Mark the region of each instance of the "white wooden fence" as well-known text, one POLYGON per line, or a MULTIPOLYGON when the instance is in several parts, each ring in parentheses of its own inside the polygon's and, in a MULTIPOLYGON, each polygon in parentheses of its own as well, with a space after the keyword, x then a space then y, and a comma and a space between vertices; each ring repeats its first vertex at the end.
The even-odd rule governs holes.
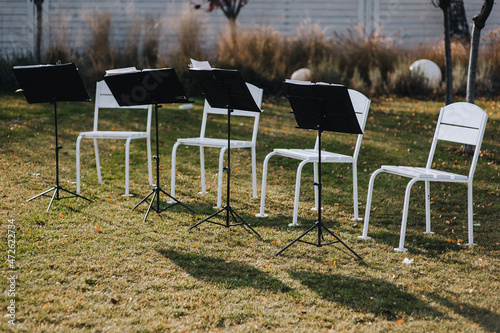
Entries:
MULTIPOLYGON (((210 13, 200 10, 196 11, 189 6, 189 0, 84 0, 80 1, 68 0, 45 0, 43 5, 41 45, 42 53, 52 45, 62 45, 81 53, 92 40, 91 20, 100 14, 111 14, 111 31, 110 42, 113 47, 122 48, 129 42, 138 41, 140 46, 147 35, 156 34, 160 43, 159 48, 160 56, 171 52, 176 48, 180 17, 191 9, 192 19, 201 22, 203 47, 207 51, 216 45, 216 40, 220 33, 227 26, 227 21, 220 10, 210 13)), ((237 20, 242 28, 261 27, 270 27, 284 34, 295 35, 300 27, 308 24, 315 25, 324 30, 327 36, 332 36, 336 33, 345 34, 352 28, 359 24, 365 26, 368 33, 378 29, 386 37, 392 38, 401 45, 410 47, 422 43, 437 43, 443 40, 443 19, 441 10, 433 6, 430 0, 354 0, 350 1, 330 0, 249 0, 248 4, 242 9, 237 20)), ((32 0, 0 0, 0 56, 16 54, 33 54, 35 49, 36 31, 36 15, 35 6, 32 0)), ((483 33, 500 28, 500 6, 495 5, 483 33)), ((464 0, 467 18, 472 23, 472 17, 480 11, 483 0, 464 0)))

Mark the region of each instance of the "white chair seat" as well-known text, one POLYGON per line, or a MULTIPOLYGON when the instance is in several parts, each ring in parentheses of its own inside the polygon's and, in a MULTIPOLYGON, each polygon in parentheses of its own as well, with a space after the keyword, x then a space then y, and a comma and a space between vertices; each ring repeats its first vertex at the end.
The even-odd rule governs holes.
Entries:
MULTIPOLYGON (((275 149, 270 153, 266 157, 263 164, 263 169, 260 212, 255 216, 260 217, 269 217, 265 212, 265 202, 267 178, 267 171, 269 159, 275 155, 296 159, 302 161, 297 168, 296 177, 294 207, 292 221, 288 226, 297 226, 299 201, 301 174, 303 167, 308 163, 314 163, 314 181, 318 183, 318 149, 319 145, 317 139, 314 149, 275 149)), ((349 163, 352 165, 353 177, 353 220, 361 220, 358 216, 357 172, 357 160, 362 140, 362 133, 357 138, 356 144, 352 155, 345 155, 333 152, 321 151, 321 163, 349 163)), ((364 129, 370 106, 370 100, 362 94, 353 90, 349 90, 349 94, 361 129, 364 129)), ((313 209, 319 209, 319 198, 317 186, 314 186, 315 196, 315 205, 313 209)))
POLYGON ((142 138, 146 138, 148 137, 147 133, 143 132, 139 132, 117 131, 90 131, 88 132, 81 132, 79 135, 83 138, 107 139, 126 139, 130 138, 135 139, 142 138))
MULTIPOLYGON (((281 156, 302 160, 306 160, 310 162, 318 162, 318 151, 314 149, 274 149, 273 152, 281 156)), ((321 160, 322 162, 339 163, 353 163, 353 156, 345 155, 326 151, 322 151, 321 154, 322 159, 321 160)))
MULTIPOLYGON (((220 148, 219 159, 217 202, 216 208, 222 207, 222 193, 223 171, 224 156, 225 152, 228 148, 228 140, 225 138, 211 138, 206 136, 207 121, 209 117, 221 116, 227 119, 227 109, 212 108, 209 103, 205 99, 204 109, 199 137, 185 138, 178 138, 172 149, 171 189, 171 196, 175 198, 176 168, 176 160, 177 150, 180 145, 193 146, 198 146, 200 149, 200 173, 201 193, 206 193, 205 174, 205 157, 204 148, 220 148)), ((246 148, 251 150, 252 166, 252 180, 253 198, 257 198, 256 153, 256 141, 260 116, 260 112, 255 112, 239 110, 233 110, 231 116, 254 117, 252 135, 249 141, 230 139, 230 149, 246 148)), ((258 107, 260 108, 262 101, 263 90, 251 84, 246 83, 258 107)), ((210 68, 209 63, 203 62, 203 68, 210 68)), ((201 63, 192 60, 194 66, 201 63)))
MULTIPOLYGON (((77 193, 80 193, 81 184, 80 179, 80 143, 82 139, 93 139, 95 152, 96 165, 98 181, 102 182, 98 144, 98 139, 115 139, 126 140, 125 145, 125 196, 129 196, 129 172, 130 150, 130 141, 136 139, 146 139, 147 147, 148 169, 148 183, 153 186, 152 170, 151 143, 150 136, 152 109, 152 105, 145 105, 122 107, 116 101, 105 81, 99 81, 96 85, 96 94, 94 110, 94 121, 93 130, 79 133, 76 143, 76 163, 77 193), (136 109, 147 112, 147 121, 145 131, 141 132, 135 131, 102 131, 98 129, 99 121, 99 113, 101 109, 136 109)), ((121 112, 113 110, 109 112, 121 112)))
POLYGON ((418 178, 423 180, 434 181, 464 182, 467 182, 468 177, 465 175, 461 175, 453 173, 432 169, 428 169, 421 167, 394 166, 387 165, 382 165, 381 169, 387 172, 397 175, 412 178, 418 178))
MULTIPOLYGON (((228 142, 226 139, 206 138, 183 138, 176 141, 184 145, 200 146, 205 147, 218 148, 222 148, 227 147, 228 142)), ((232 148, 249 148, 253 146, 252 142, 240 140, 234 140, 232 139, 230 143, 232 148)))
POLYGON ((425 218, 426 224, 425 233, 432 234, 431 227, 430 200, 430 182, 458 182, 467 184, 468 230, 468 245, 474 245, 473 232, 473 196, 472 188, 475 169, 479 156, 480 149, 488 116, 486 112, 474 104, 461 102, 448 105, 441 109, 431 147, 425 168, 417 167, 382 165, 380 169, 373 172, 370 178, 368 189, 363 232, 359 238, 368 239, 368 230, 371 204, 373 193, 374 181, 378 174, 385 172, 405 177, 411 178, 407 185, 405 193, 400 235, 399 246, 393 250, 400 251, 406 251, 404 244, 407 223, 410 195, 412 186, 418 181, 424 181, 425 193, 425 218), (431 168, 436 148, 439 141, 443 141, 476 146, 470 165, 468 175, 462 175, 431 168))

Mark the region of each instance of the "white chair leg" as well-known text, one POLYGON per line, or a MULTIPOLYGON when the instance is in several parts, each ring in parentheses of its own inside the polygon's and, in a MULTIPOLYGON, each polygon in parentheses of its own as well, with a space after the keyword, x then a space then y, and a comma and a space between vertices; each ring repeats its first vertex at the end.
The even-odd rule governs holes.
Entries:
POLYGON ((252 148, 251 146, 252 164, 252 178, 253 194, 253 198, 257 198, 257 185, 256 166, 256 150, 254 145, 252 148))
POLYGON ((151 145, 151 141, 149 135, 147 139, 147 143, 148 167, 148 182, 150 186, 155 186, 154 182, 153 181, 152 164, 151 145))
POLYGON ((262 182, 261 197, 260 210, 259 214, 254 215, 257 217, 267 218, 268 216, 265 212, 265 200, 266 194, 267 174, 268 165, 269 159, 276 153, 272 152, 265 157, 265 159, 263 165, 262 182))
POLYGON ((308 161, 302 161, 299 165, 297 170, 296 179, 295 196, 294 201, 294 205, 292 223, 291 223, 287 225, 291 227, 299 225, 297 221, 298 219, 298 209, 299 203, 300 189, 301 175, 302 169, 307 162, 308 164, 308 161))
POLYGON ((228 147, 223 147, 221 150, 219 158, 219 163, 218 182, 217 201, 217 205, 213 207, 218 209, 222 207, 222 188, 223 176, 223 172, 224 154, 227 148, 228 147))
MULTIPOLYGON (((170 195, 173 197, 175 197, 175 188, 176 168, 176 155, 177 149, 180 144, 179 142, 176 142, 173 147, 172 149, 172 153, 171 170, 171 188, 170 195)), ((168 203, 172 203, 175 201, 171 199, 168 203)))
POLYGON ((372 238, 367 236, 369 221, 370 212, 372 196, 373 192, 374 182, 375 179, 378 174, 384 171, 383 169, 378 169, 371 175, 367 194, 367 199, 365 213, 364 220, 363 231, 361 236, 358 236, 358 238, 365 239, 369 239, 372 238))
POLYGON ((198 193, 201 194, 207 193, 206 189, 205 170, 204 148, 203 146, 200 146, 200 176, 201 188, 201 192, 198 193))
POLYGON ((363 220, 359 217, 358 205, 359 206, 358 197, 358 193, 357 172, 357 165, 355 160, 352 165, 353 173, 353 198, 354 214, 353 221, 359 221, 363 220))
POLYGON ((429 181, 425 181, 425 207, 426 213, 425 211, 426 221, 426 229, 425 234, 433 234, 435 233, 431 231, 431 223, 430 204, 430 183, 429 181))
POLYGON ((129 178, 130 150, 130 146, 131 138, 127 138, 125 146, 125 192, 123 196, 131 196, 129 192, 129 178))
POLYGON ((96 160, 96 165, 98 178, 98 182, 101 183, 102 183, 101 171, 100 164, 99 152, 98 148, 98 144, 97 139, 93 139, 94 141, 95 156, 96 160))
POLYGON ((405 194, 403 212, 401 228, 400 235, 399 247, 398 248, 394 248, 395 251, 401 251, 399 252, 407 251, 407 248, 404 247, 404 241, 406 230, 408 214, 409 204, 411 189, 414 183, 418 181, 417 177, 413 179, 411 179, 407 186, 405 194))
MULTIPOLYGON (((319 207, 319 191, 318 186, 314 186, 315 202, 315 204, 313 208, 310 209, 316 211, 317 211, 319 207)), ((314 182, 317 183, 319 182, 319 176, 318 163, 314 163, 314 182)))
POLYGON ((78 136, 76 143, 76 184, 77 186, 76 193, 80 193, 80 150, 80 144, 82 137, 80 136, 78 136))
POLYGON ((473 241, 474 241, 473 234, 473 192, 472 183, 470 180, 467 184, 468 198, 468 241, 467 245, 471 246, 476 245, 473 241))

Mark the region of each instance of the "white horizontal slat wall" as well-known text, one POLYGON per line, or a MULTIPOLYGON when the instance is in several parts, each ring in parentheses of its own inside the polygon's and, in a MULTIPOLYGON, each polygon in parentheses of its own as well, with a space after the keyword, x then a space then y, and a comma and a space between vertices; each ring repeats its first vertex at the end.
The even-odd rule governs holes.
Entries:
POLYGON ((398 36, 398 39, 408 46, 420 43, 433 43, 439 40, 443 40, 444 33, 443 14, 441 9, 434 7, 430 0, 426 1, 398 0, 399 1, 389 0, 379 0, 379 10, 374 16, 382 30, 383 35, 389 37, 398 36))
POLYGON ((30 0, 11 1, 5 0, 0 0, 0 57, 7 57, 14 54, 17 55, 34 53, 33 52, 35 46, 34 21, 34 13, 35 9, 30 0))
POLYGON ((251 0, 246 7, 242 9, 238 21, 243 27, 260 26, 270 26, 279 31, 288 35, 295 35, 301 24, 316 24, 321 28, 325 30, 327 34, 331 34, 335 31, 342 32, 355 25, 362 18, 358 12, 359 5, 358 2, 362 4, 364 0, 358 1, 335 1, 313 0, 308 1, 298 0, 279 1, 251 0))
MULTIPOLYGON (((220 9, 208 14, 202 10, 194 11, 187 0, 45 0, 43 4, 44 11, 43 16, 42 52, 52 45, 65 45, 74 51, 81 53, 92 41, 92 30, 89 22, 99 14, 108 14, 112 15, 110 43, 114 48, 125 48, 127 44, 135 41, 141 48, 146 37, 152 35, 158 37, 160 57, 175 51, 178 46, 177 33, 182 16, 189 10, 193 20, 197 20, 202 26, 201 36, 202 46, 205 50, 215 50, 220 32, 227 28, 227 20, 220 9)), ((241 11, 237 21, 243 29, 257 27, 270 27, 277 31, 290 36, 296 35, 299 28, 307 28, 308 24, 315 25, 324 30, 328 38, 337 34, 345 34, 358 23, 366 27, 366 32, 370 33, 380 28, 383 36, 392 37, 402 45, 410 47, 420 43, 434 43, 443 39, 443 19, 441 10, 433 6, 430 0, 293 0, 249 0, 247 4, 241 11)), ((35 6, 31 0, 0 0, 0 54, 17 53, 33 53, 35 45, 35 6)), ((490 30, 500 29, 500 6, 495 5, 482 33, 483 37, 490 30)), ((480 11, 483 0, 464 0, 468 22, 480 11)))

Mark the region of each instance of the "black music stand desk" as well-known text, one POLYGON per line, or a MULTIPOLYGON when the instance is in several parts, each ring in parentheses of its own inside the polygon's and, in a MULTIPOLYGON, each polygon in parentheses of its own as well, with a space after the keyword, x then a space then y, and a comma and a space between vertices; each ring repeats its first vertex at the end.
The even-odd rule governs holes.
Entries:
POLYGON ((194 79, 199 83, 203 94, 211 107, 218 108, 227 109, 228 163, 224 169, 227 173, 227 184, 226 205, 220 210, 192 226, 188 229, 194 228, 203 223, 208 222, 228 227, 239 225, 243 225, 247 227, 260 238, 259 234, 233 210, 230 204, 230 175, 231 171, 230 166, 231 145, 230 136, 231 113, 235 110, 240 110, 257 112, 261 112, 249 90, 239 71, 235 70, 215 69, 201 69, 191 68, 189 71, 194 79), (225 220, 225 224, 214 222, 209 219, 225 211, 226 213, 225 220))
POLYGON ((327 131, 357 134, 362 134, 347 88, 341 85, 317 84, 307 82, 285 81, 285 92, 292 107, 292 113, 294 114, 298 127, 304 129, 312 129, 318 131, 318 182, 313 184, 318 187, 319 198, 318 221, 301 235, 281 250, 275 254, 278 255, 284 251, 293 244, 298 241, 319 247, 336 243, 340 243, 361 260, 361 257, 348 246, 338 237, 323 224, 321 213, 321 195, 322 191, 321 174, 321 137, 323 131, 327 131), (317 229, 317 242, 313 243, 301 239, 315 229, 317 229), (336 240, 329 242, 324 242, 323 231, 333 236, 336 240))
POLYGON ((158 110, 161 106, 160 103, 184 103, 189 101, 182 85, 178 78, 177 74, 173 68, 165 68, 139 71, 135 70, 129 73, 124 73, 104 76, 104 79, 111 91, 120 106, 145 105, 150 104, 154 105, 155 115, 156 145, 156 156, 152 156, 156 161, 156 184, 152 191, 137 204, 132 210, 136 208, 152 196, 146 213, 143 220, 145 222, 151 210, 159 214, 164 211, 178 204, 179 204, 193 213, 196 212, 163 190, 159 184, 159 164, 160 166, 159 151, 158 110), (172 199, 174 203, 164 208, 160 208, 160 193, 164 194, 172 199), (156 198, 156 207, 152 206, 156 198))
POLYGON ((89 101, 90 99, 75 65, 71 63, 66 64, 46 65, 18 66, 13 67, 13 72, 28 103, 52 103, 54 107, 55 139, 56 165, 56 182, 55 186, 27 200, 30 201, 42 196, 46 196, 51 197, 47 193, 54 191, 47 209, 49 211, 54 200, 76 197, 92 201, 80 195, 63 188, 59 183, 59 150, 63 148, 58 144, 57 111, 57 102, 66 101, 89 101), (60 190, 71 195, 63 198, 59 194, 60 190))

